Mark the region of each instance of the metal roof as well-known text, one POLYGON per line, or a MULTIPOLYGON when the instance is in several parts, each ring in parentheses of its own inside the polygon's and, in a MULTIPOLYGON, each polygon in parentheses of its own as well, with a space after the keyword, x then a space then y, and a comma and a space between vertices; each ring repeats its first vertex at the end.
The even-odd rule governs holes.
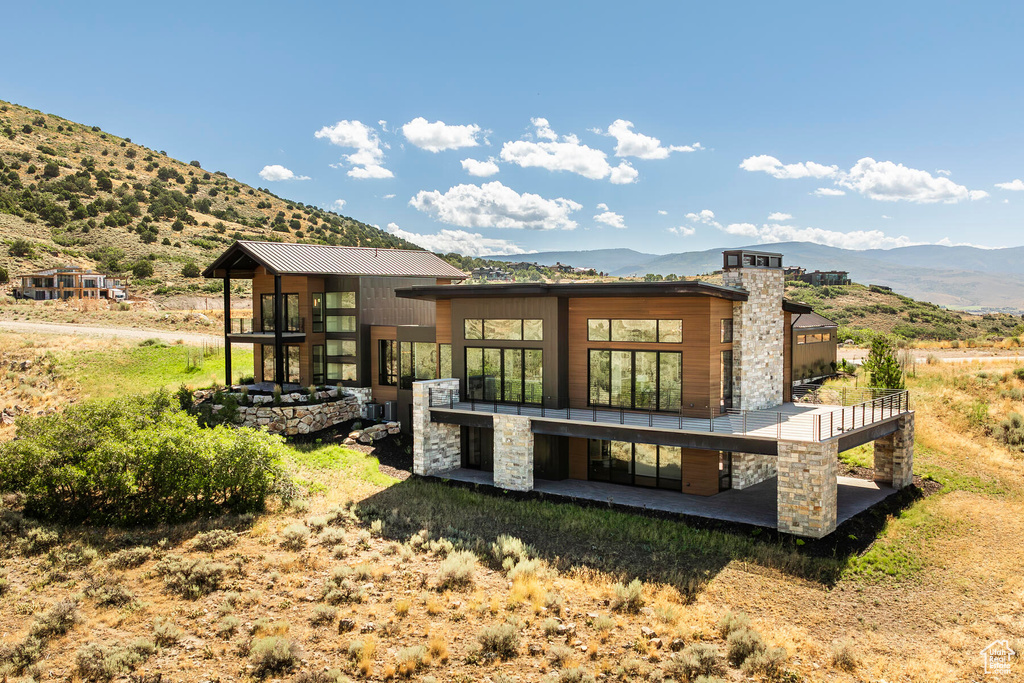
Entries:
POLYGON ((794 319, 793 323, 793 327, 797 329, 835 327, 839 327, 837 323, 826 318, 818 313, 812 312, 805 313, 794 319))
POLYGON ((204 271, 204 277, 215 277, 227 267, 239 262, 238 256, 245 255, 274 274, 319 275, 351 275, 425 277, 464 279, 468 275, 429 251, 382 248, 338 246, 275 242, 238 241, 204 271))
POLYGON ((697 281, 655 282, 569 283, 521 283, 466 285, 432 285, 408 287, 396 290, 396 295, 405 298, 432 300, 454 298, 509 297, 518 296, 553 296, 592 297, 615 296, 709 296, 736 301, 746 301, 748 297, 746 290, 697 281))

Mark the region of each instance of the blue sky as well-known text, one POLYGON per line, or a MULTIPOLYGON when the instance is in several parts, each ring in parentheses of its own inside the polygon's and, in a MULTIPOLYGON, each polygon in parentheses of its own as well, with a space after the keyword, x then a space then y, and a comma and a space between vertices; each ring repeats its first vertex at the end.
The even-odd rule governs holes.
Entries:
POLYGON ((1024 213, 1023 8, 1019 3, 557 3, 177 3, 20 3, 5 9, 5 68, 0 71, 0 98, 94 125, 292 199, 322 206, 399 233, 429 248, 479 254, 535 250, 623 247, 661 253, 795 239, 860 249, 935 242, 1017 246, 1024 213))

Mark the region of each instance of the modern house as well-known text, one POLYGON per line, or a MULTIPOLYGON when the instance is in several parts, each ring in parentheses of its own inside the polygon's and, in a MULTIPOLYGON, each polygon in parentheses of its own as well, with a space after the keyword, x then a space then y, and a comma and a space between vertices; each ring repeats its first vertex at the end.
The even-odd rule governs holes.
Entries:
POLYGON ((125 300, 126 290, 120 279, 80 267, 66 266, 43 270, 18 276, 21 284, 13 289, 14 297, 36 300, 73 299, 116 300, 125 300))
POLYGON ((820 271, 816 270, 812 272, 806 272, 800 275, 798 279, 815 286, 839 286, 851 284, 848 271, 820 271))
POLYGON ((794 388, 819 361, 835 361, 835 326, 803 304, 785 300, 781 254, 746 250, 724 251, 724 285, 687 281, 657 282, 452 284, 466 276, 430 253, 239 241, 205 271, 208 277, 253 279, 254 318, 230 323, 227 340, 256 344, 257 380, 369 387, 376 402, 394 402, 403 429, 413 431, 415 473, 469 479, 520 492, 577 482, 624 492, 615 497, 675 496, 680 500, 703 500, 771 487, 770 522, 785 532, 818 537, 832 532, 843 513, 837 469, 839 451, 875 441, 876 476, 883 486, 899 488, 910 483, 914 421, 906 393, 867 390, 810 394, 793 403, 794 388), (804 356, 797 346, 813 347, 817 355, 804 356))

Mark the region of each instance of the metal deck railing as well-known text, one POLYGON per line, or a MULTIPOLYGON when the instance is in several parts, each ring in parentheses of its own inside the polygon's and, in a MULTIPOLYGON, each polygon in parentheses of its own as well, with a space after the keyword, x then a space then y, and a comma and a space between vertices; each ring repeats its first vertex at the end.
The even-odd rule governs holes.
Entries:
POLYGON ((910 410, 908 392, 904 390, 865 389, 834 394, 822 392, 805 392, 799 401, 766 410, 747 410, 731 409, 721 412, 710 410, 706 418, 664 412, 631 410, 622 408, 553 408, 525 404, 461 399, 458 390, 429 387, 428 398, 430 408, 498 414, 509 414, 539 418, 673 430, 701 433, 712 433, 804 441, 821 441, 892 418, 910 410), (857 401, 847 405, 838 401, 857 401), (827 398, 838 402, 822 403, 827 398))

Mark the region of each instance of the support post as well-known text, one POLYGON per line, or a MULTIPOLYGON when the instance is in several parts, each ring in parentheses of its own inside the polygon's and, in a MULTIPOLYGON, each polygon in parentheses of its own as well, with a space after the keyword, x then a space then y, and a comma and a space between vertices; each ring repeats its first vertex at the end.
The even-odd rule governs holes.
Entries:
POLYGON ((910 412, 897 417, 898 431, 874 441, 874 482, 892 485, 896 490, 912 484, 912 471, 914 444, 914 413, 910 412))
POLYGON ((230 276, 227 271, 224 277, 224 314, 225 348, 225 381, 228 388, 232 385, 231 346, 230 336, 231 332, 230 303, 230 276))
POLYGON ((791 441, 779 440, 778 445, 777 470, 777 526, 779 531, 812 538, 821 538, 833 532, 837 526, 838 462, 837 441, 815 442, 791 441))
POLYGON ((284 320, 281 288, 282 284, 280 275, 276 273, 274 281, 274 337, 275 369, 275 382, 283 388, 285 383, 285 361, 283 351, 283 334, 284 320))
POLYGON ((461 463, 461 428, 457 425, 432 422, 430 418, 430 393, 432 389, 454 393, 459 387, 459 380, 447 379, 438 379, 413 382, 412 397, 413 470, 415 474, 423 476, 435 476, 460 467, 461 463))

